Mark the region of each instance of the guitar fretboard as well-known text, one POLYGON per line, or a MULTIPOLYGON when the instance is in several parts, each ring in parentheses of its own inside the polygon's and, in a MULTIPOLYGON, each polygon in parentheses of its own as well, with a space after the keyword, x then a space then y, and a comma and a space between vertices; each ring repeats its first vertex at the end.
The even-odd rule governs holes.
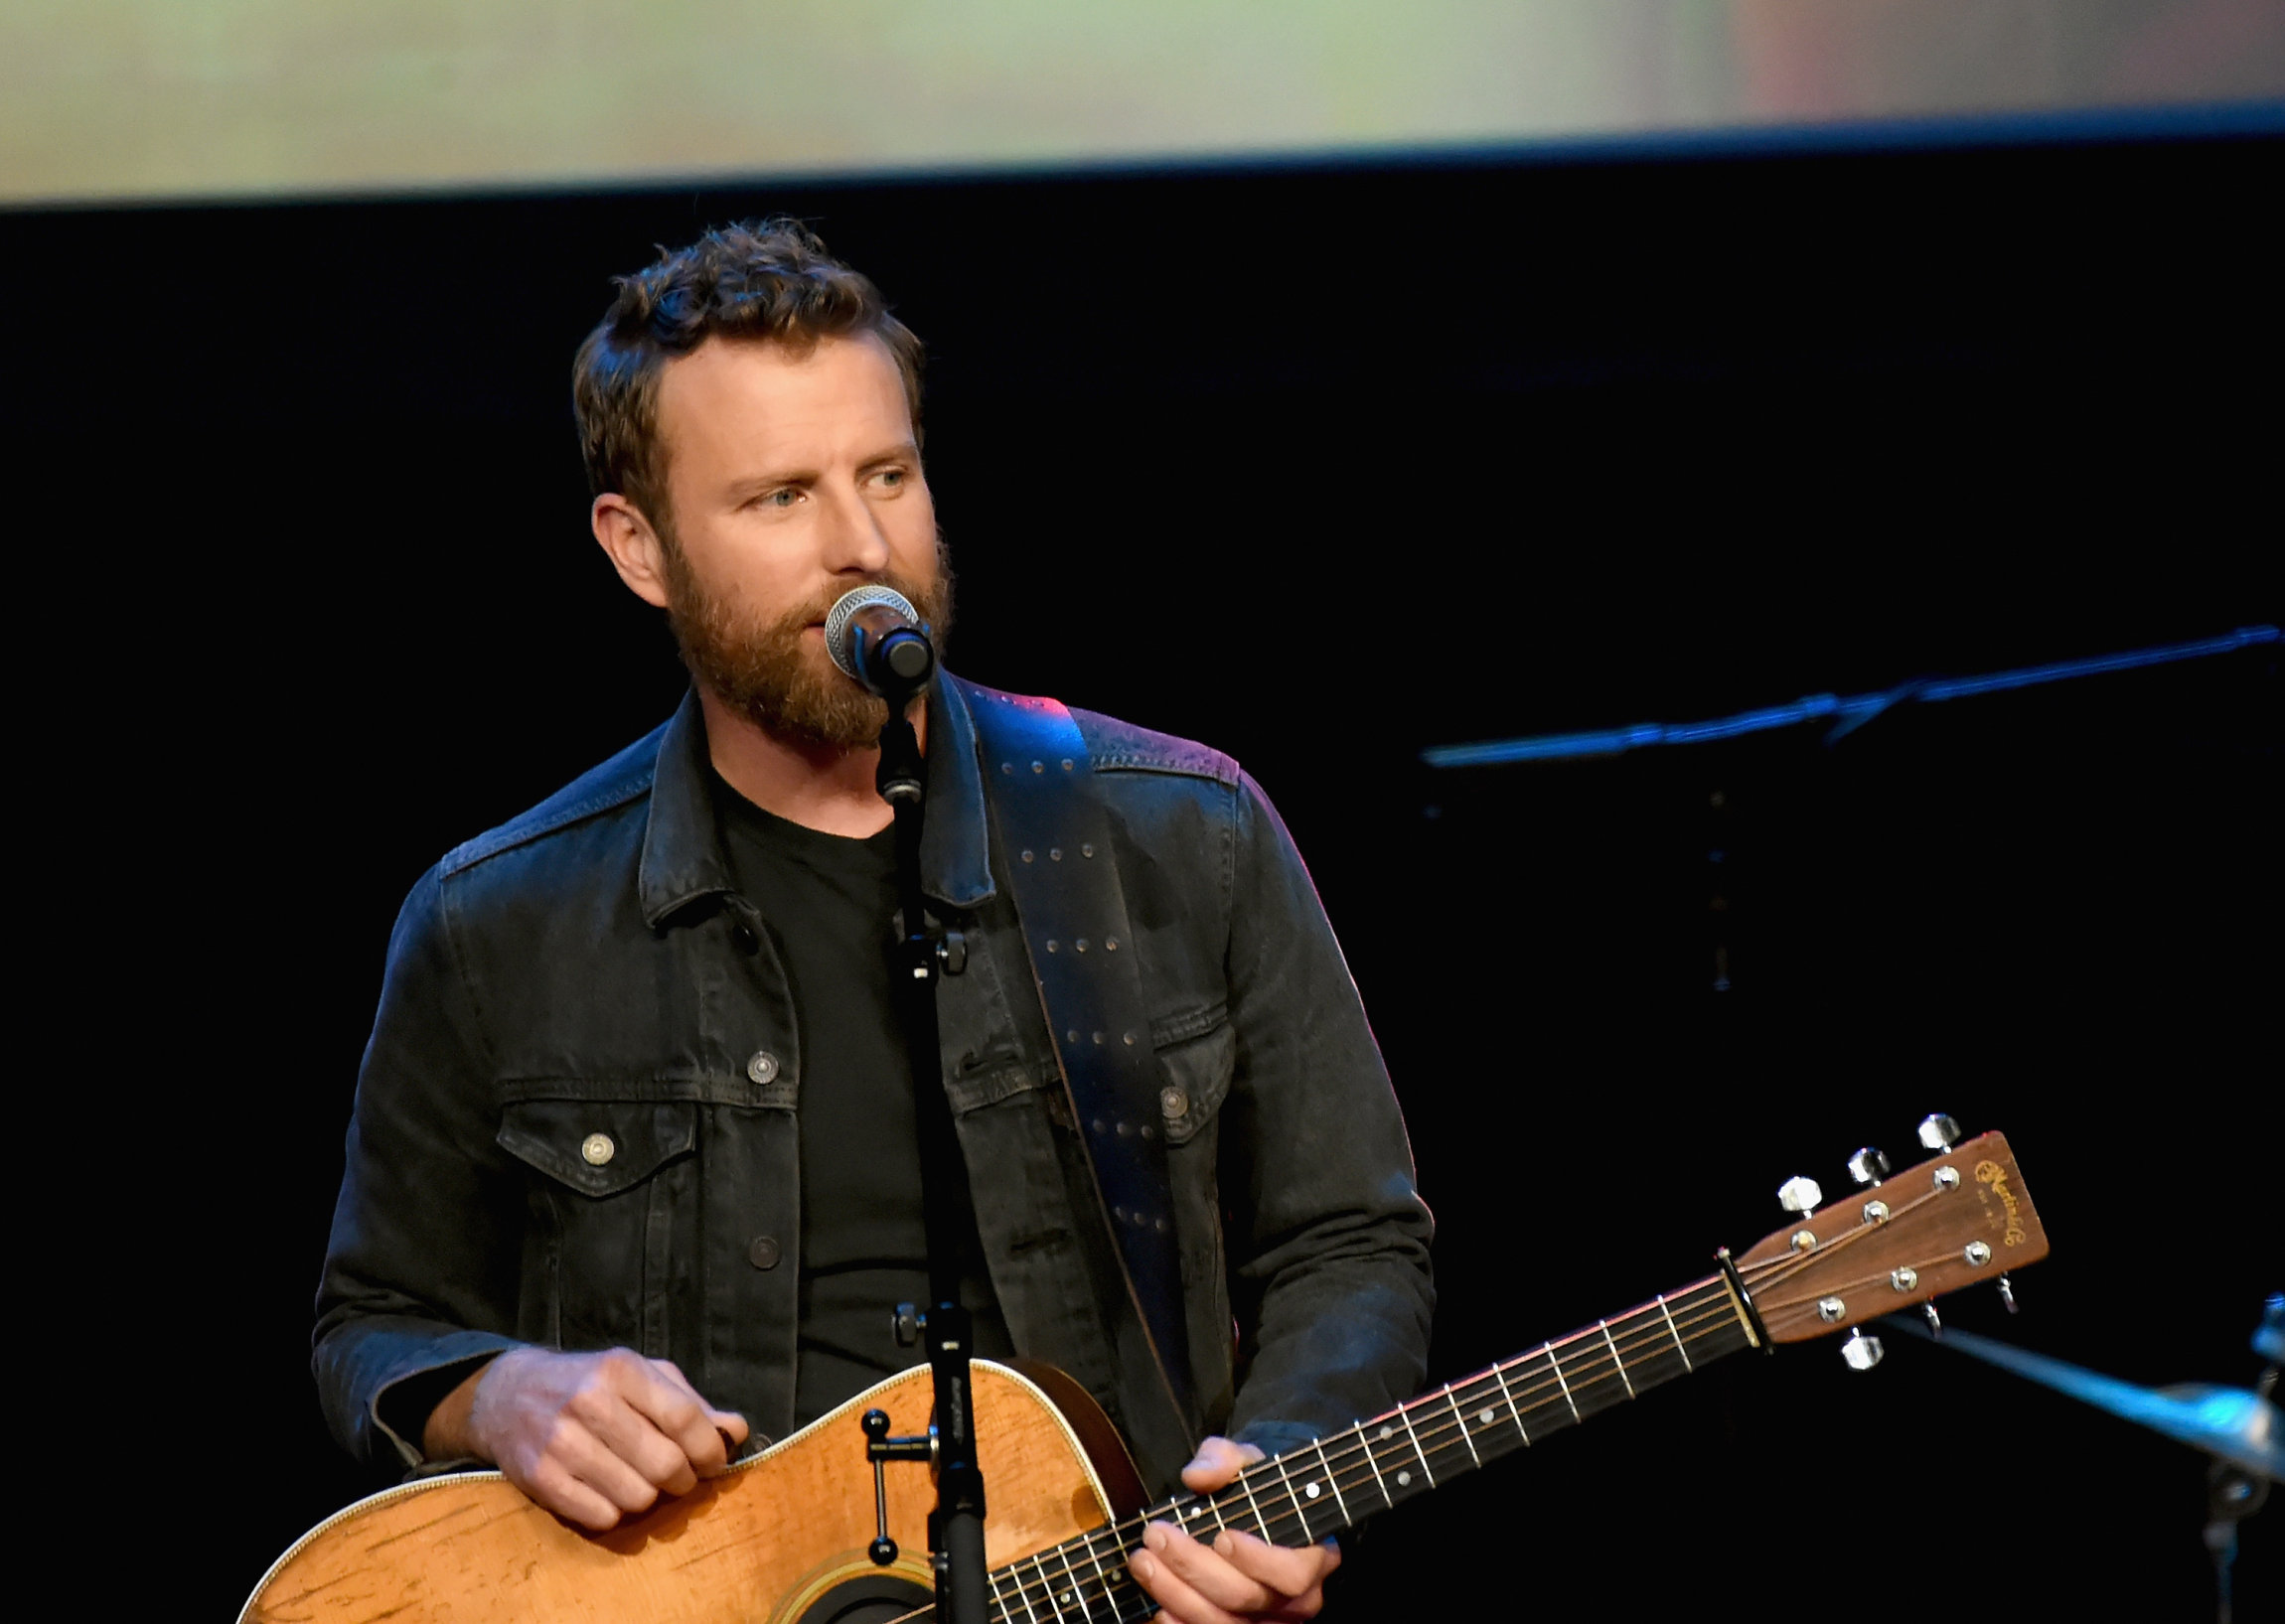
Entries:
POLYGON ((1660 1385, 1752 1344, 1746 1318, 1722 1275, 1716 1274, 1310 1443, 1247 1467, 1229 1486, 1208 1495, 1183 1494, 1122 1521, 998 1568, 989 1576, 993 1617, 1005 1624, 1140 1624, 1157 1606, 1128 1574, 1126 1562, 1148 1521, 1169 1522, 1208 1542, 1225 1529, 1240 1530, 1277 1545, 1303 1547, 1660 1385))

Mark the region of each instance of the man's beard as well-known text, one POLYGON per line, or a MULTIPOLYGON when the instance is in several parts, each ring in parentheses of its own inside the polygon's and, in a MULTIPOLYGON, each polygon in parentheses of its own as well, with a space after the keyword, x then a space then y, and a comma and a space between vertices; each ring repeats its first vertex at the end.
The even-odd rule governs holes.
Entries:
POLYGON ((835 666, 822 648, 805 650, 803 632, 825 619, 833 603, 855 585, 886 585, 906 596, 928 626, 940 659, 952 615, 952 572, 940 535, 935 580, 926 586, 888 570, 855 582, 843 582, 768 623, 709 589, 696 576, 672 539, 663 548, 669 594, 668 618, 686 664, 697 682, 770 735, 800 747, 841 751, 875 743, 887 718, 887 704, 835 666))

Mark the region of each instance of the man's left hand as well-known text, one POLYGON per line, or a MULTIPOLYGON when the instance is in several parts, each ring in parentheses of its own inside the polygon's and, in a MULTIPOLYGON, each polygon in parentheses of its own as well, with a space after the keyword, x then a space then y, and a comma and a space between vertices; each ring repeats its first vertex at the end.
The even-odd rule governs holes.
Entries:
MULTIPOLYGON (((1300 1550, 1281 1548, 1234 1530, 1224 1530, 1208 1547, 1169 1523, 1155 1522, 1146 1526, 1143 1549, 1131 1555, 1130 1570, 1161 1608, 1159 1618, 1174 1624, 1236 1624, 1247 1619, 1294 1621, 1312 1619, 1323 1606, 1322 1585, 1341 1560, 1332 1542, 1300 1550)), ((1261 1449, 1210 1436, 1181 1475, 1186 1486, 1203 1494, 1231 1483, 1243 1466, 1264 1458, 1261 1449)))

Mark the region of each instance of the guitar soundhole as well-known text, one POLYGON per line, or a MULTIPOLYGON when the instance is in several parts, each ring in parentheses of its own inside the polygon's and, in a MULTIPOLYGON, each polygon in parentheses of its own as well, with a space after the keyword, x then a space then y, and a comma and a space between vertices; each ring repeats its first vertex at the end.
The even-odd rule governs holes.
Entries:
POLYGON ((934 1602, 933 1593, 910 1579, 888 1574, 877 1574, 851 1579, 833 1587, 801 1614, 797 1624, 888 1624, 934 1602))

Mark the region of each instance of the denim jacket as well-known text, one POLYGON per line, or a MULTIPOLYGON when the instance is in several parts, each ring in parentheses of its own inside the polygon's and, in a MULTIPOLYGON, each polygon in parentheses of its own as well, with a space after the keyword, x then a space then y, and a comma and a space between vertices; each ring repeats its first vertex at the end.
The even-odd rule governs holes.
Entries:
MULTIPOLYGON (((417 882, 392 932, 376 1025, 364 1058, 318 1308, 314 1367, 331 1427, 353 1452, 380 1465, 418 1461, 417 1418, 387 1396, 410 1378, 439 1394, 455 1373, 508 1346, 626 1347, 676 1362, 708 1399, 777 1437, 792 1429, 799 1285, 801 1032, 772 924, 731 887, 712 807, 703 719, 693 694, 664 726, 519 817, 455 849, 417 882)), ((1167 1486, 1198 1434, 1217 1429, 1277 1452, 1409 1397, 1423 1378, 1431 1304, 1430 1234, 1398 1108, 1353 984, 1299 856, 1262 792, 1226 755, 1078 711, 1108 807, 1161 1080, 1197 1413, 1175 1416, 1151 1373, 1067 1107, 984 798, 968 685, 947 675, 931 690, 924 868, 931 915, 966 941, 966 963, 939 990, 943 1069, 993 1285, 1018 1351, 1066 1369, 1124 1428, 1152 1487, 1167 1486)))

